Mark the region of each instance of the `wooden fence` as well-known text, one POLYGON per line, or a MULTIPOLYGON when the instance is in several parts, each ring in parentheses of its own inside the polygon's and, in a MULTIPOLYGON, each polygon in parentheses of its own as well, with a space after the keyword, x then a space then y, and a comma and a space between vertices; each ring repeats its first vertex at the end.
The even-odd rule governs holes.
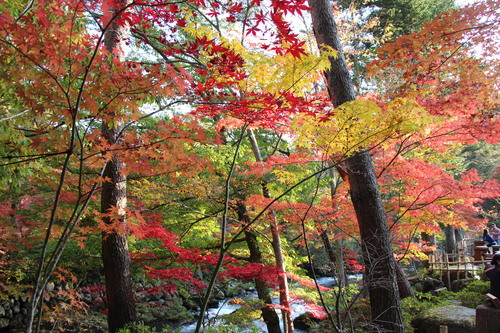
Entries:
POLYGON ((429 269, 434 272, 438 272, 449 289, 451 286, 451 282, 460 279, 471 279, 477 276, 479 270, 483 269, 488 261, 484 260, 477 261, 472 257, 464 253, 446 253, 441 251, 437 251, 429 255, 429 269))

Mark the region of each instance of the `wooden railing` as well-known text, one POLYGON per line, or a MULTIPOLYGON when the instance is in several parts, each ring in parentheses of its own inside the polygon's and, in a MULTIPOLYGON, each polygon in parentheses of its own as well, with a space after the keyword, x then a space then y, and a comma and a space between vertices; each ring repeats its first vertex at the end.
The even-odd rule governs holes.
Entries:
POLYGON ((489 260, 484 259, 477 261, 472 257, 464 253, 454 253, 450 254, 441 251, 437 251, 429 255, 429 269, 434 272, 439 272, 444 281, 450 289, 451 285, 451 281, 455 279, 471 279, 477 276, 479 270, 483 269, 489 262, 489 260))

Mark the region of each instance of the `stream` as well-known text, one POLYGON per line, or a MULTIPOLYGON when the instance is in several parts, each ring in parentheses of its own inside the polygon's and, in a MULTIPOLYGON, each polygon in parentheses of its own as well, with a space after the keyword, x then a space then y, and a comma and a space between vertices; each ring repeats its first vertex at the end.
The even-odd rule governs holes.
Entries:
MULTIPOLYGON (((235 298, 228 298, 219 302, 217 307, 208 309, 204 320, 217 323, 217 317, 229 314, 242 307, 240 305, 231 303, 230 301, 235 298)), ((294 319, 307 311, 303 303, 295 300, 291 306, 292 310, 292 318, 294 319)), ((318 283, 319 284, 325 287, 331 287, 336 285, 336 278, 332 277, 322 277, 317 279, 318 283)), ((193 333, 196 328, 196 322, 182 326, 180 333, 193 333)), ((259 332, 268 332, 265 323, 261 320, 254 320, 254 329, 257 328, 259 332)), ((238 297, 239 298, 257 298, 256 292, 252 291, 238 297)), ((281 321, 281 314, 279 309, 276 309, 277 313, 280 318, 280 325, 283 331, 283 324, 281 321)), ((295 333, 304 333, 306 332, 295 328, 295 333)), ((277 296, 273 301, 274 304, 279 303, 277 296)), ((358 278, 358 276, 350 276, 350 278, 358 278)), ((249 332, 254 332, 254 330, 249 330, 249 332)))
MULTIPOLYGON (((218 307, 208 309, 206 316, 206 320, 215 321, 215 325, 217 322, 216 317, 225 315, 229 314, 242 307, 237 304, 231 304, 232 298, 219 301, 218 307)), ((292 314, 292 318, 296 318, 296 317, 305 312, 305 308, 299 304, 294 304, 291 306, 293 310, 292 314)), ((268 332, 265 323, 261 320, 254 320, 254 328, 258 328, 258 332, 268 332)), ((194 333, 196 326, 196 322, 182 327, 180 331, 182 333, 194 333)), ((240 298, 256 298, 257 296, 256 292, 249 292, 240 298)), ((283 331, 283 324, 281 320, 281 313, 279 309, 275 309, 277 313, 280 318, 280 325, 283 331)), ((296 328, 295 333, 304 333, 304 331, 298 330, 296 328)), ((278 303, 277 299, 272 302, 274 303, 278 303)))

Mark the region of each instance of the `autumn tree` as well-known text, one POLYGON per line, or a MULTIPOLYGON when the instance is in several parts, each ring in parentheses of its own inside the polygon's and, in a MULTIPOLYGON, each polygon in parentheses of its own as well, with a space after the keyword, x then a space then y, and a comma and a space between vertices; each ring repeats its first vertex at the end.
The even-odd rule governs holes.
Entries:
MULTIPOLYGON (((497 132, 496 110, 498 103, 498 92, 493 83, 497 75, 494 70, 499 63, 488 55, 488 50, 495 49, 497 42, 494 37, 498 28, 495 23, 495 15, 489 9, 494 3, 473 4, 461 10, 455 10, 441 15, 423 27, 422 31, 398 38, 394 43, 382 47, 379 60, 388 64, 386 51, 411 41, 417 40, 422 43, 421 53, 414 58, 419 69, 413 73, 409 73, 414 67, 408 63, 395 71, 379 68, 380 62, 374 62, 371 68, 380 70, 376 76, 399 78, 391 82, 392 88, 385 90, 387 85, 381 86, 382 98, 407 97, 417 94, 419 106, 425 109, 440 125, 429 124, 426 135, 419 135, 404 139, 404 145, 400 151, 416 166, 433 168, 437 165, 454 177, 453 181, 448 182, 448 176, 442 175, 442 183, 447 185, 457 181, 463 181, 464 185, 457 185, 454 189, 442 194, 442 203, 449 206, 441 212, 453 215, 463 211, 463 215, 455 220, 448 217, 447 222, 456 221, 456 227, 463 227, 467 225, 473 230, 485 221, 470 218, 476 214, 477 206, 482 199, 493 196, 494 180, 481 180, 473 170, 465 171, 455 153, 463 144, 488 143, 498 142, 497 132), (418 149, 433 153, 433 159, 429 158, 422 164, 414 164, 419 157, 418 149), (480 90, 480 96, 470 99, 472 86, 480 90), (473 194, 462 192, 472 190, 471 185, 479 190, 473 194), (463 197, 459 200, 447 201, 455 195, 463 197), (416 142, 421 146, 414 150, 416 142), (477 200, 474 204, 469 200, 477 200), (463 221, 469 221, 464 226, 463 221)), ((439 204, 440 200, 427 198, 430 205, 439 204)), ((435 186, 423 186, 429 189, 429 194, 438 190, 435 186)), ((425 194, 423 190, 417 198, 422 198, 425 194)), ((394 65, 401 57, 396 55, 394 65)), ((439 212, 429 207, 429 211, 439 212)), ((392 160, 397 162, 399 157, 392 160)))
MULTIPOLYGON (((108 309, 108 328, 110 332, 115 332, 129 324, 136 321, 136 311, 130 269, 130 257, 127 240, 126 208, 127 198, 126 186, 127 180, 124 169, 123 162, 118 154, 112 152, 110 156, 106 158, 103 175, 104 179, 101 189, 101 211, 104 223, 110 226, 110 230, 103 231, 102 240, 103 261, 108 309)), ((103 21, 104 37, 103 43, 108 53, 122 63, 125 59, 124 48, 129 32, 129 25, 122 17, 131 1, 119 1, 102 7, 104 17, 103 21)), ((103 120, 102 127, 102 134, 106 144, 110 146, 119 146, 123 139, 124 121, 120 115, 121 109, 111 110, 103 120)), ((109 60, 113 62, 113 57, 109 60)))
MULTIPOLYGON (((396 265, 390 243, 390 236, 374 170, 369 150, 361 147, 358 151, 354 151, 346 161, 346 170, 350 187, 350 194, 356 213, 362 240, 363 259, 367 278, 373 322, 379 327, 394 332, 403 332, 404 330, 396 280, 396 265)), ((335 107, 341 106, 345 103, 354 102, 356 98, 341 46, 336 27, 329 3, 325 1, 310 1, 313 28, 319 48, 330 47, 338 51, 337 58, 330 58, 331 66, 325 73, 329 95, 335 107)))
MULTIPOLYGON (((485 100, 481 102, 480 106, 476 105, 472 106, 472 108, 469 104, 468 108, 463 108, 457 113, 451 116, 452 109, 459 111, 455 107, 460 104, 459 99, 455 100, 454 97, 447 99, 448 101, 445 103, 440 103, 439 100, 444 96, 440 93, 433 95, 427 94, 419 95, 418 102, 412 100, 412 96, 414 96, 415 91, 419 92, 423 92, 425 85, 428 89, 429 86, 426 86, 427 82, 433 82, 431 81, 424 81, 416 80, 417 77, 427 78, 431 77, 438 80, 429 85, 436 88, 433 88, 435 92, 441 91, 441 87, 442 88, 447 89, 447 94, 451 91, 462 91, 467 95, 466 91, 470 83, 466 80, 463 81, 463 86, 457 83, 456 78, 462 77, 463 73, 458 74, 454 74, 457 69, 460 72, 469 70, 462 67, 457 67, 453 66, 454 60, 459 61, 460 57, 449 57, 449 52, 447 57, 445 56, 446 48, 453 49, 452 54, 454 55, 460 53, 466 49, 462 49, 463 45, 460 41, 463 37, 462 33, 469 30, 463 26, 465 24, 470 24, 471 29, 476 29, 481 30, 485 32, 482 37, 478 37, 478 42, 481 43, 484 41, 482 38, 488 39, 488 43, 492 43, 494 41, 488 38, 492 36, 491 31, 494 29, 492 24, 487 23, 483 25, 478 23, 474 26, 474 20, 478 18, 482 16, 478 14, 482 10, 488 12, 487 8, 493 4, 486 4, 484 8, 479 9, 478 5, 472 7, 462 13, 458 11, 451 12, 448 14, 444 14, 432 22, 436 24, 427 24, 421 33, 416 33, 412 34, 407 37, 402 37, 395 41, 395 43, 386 45, 382 50, 382 53, 385 57, 386 61, 384 64, 389 66, 386 67, 381 71, 385 73, 390 73, 394 75, 393 77, 396 81, 390 81, 386 80, 385 82, 387 85, 391 84, 395 84, 393 88, 397 86, 398 89, 385 90, 385 88, 380 91, 384 92, 386 97, 391 96, 391 97, 384 100, 385 103, 391 102, 387 104, 388 108, 384 108, 384 112, 380 116, 383 118, 380 118, 376 121, 378 125, 378 129, 373 128, 373 130, 370 130, 371 126, 368 120, 363 115, 370 117, 368 113, 375 114, 377 113, 371 113, 369 105, 362 106, 353 102, 349 107, 347 103, 344 107, 340 106, 337 113, 335 115, 335 119, 340 120, 340 123, 337 130, 334 130, 330 133, 339 139, 341 137, 337 134, 344 130, 347 135, 348 131, 352 133, 364 133, 364 139, 357 142, 365 142, 359 146, 356 146, 355 141, 344 141, 337 143, 340 147, 344 149, 343 151, 349 151, 348 148, 352 151, 360 147, 364 146, 371 147, 371 145, 373 138, 378 135, 377 132, 382 133, 384 130, 384 122, 388 121, 391 117, 390 112, 394 111, 394 107, 399 108, 403 110, 402 106, 407 102, 406 106, 411 108, 415 112, 420 113, 419 120, 424 122, 421 123, 425 126, 427 116, 427 121, 438 115, 441 116, 448 116, 448 118, 444 118, 443 122, 446 123, 446 130, 441 122, 439 127, 434 127, 431 123, 427 123, 429 127, 428 132, 424 134, 425 138, 419 135, 415 135, 415 131, 408 128, 405 130, 409 130, 407 135, 400 135, 403 128, 400 128, 394 138, 397 138, 397 142, 403 143, 403 146, 399 145, 394 147, 394 154, 389 153, 389 154, 385 156, 387 163, 381 167, 380 171, 377 173, 377 177, 379 177, 387 172, 390 173, 388 166, 393 162, 398 160, 402 152, 402 155, 413 156, 413 154, 406 154, 406 153, 414 150, 417 140, 421 140, 418 144, 425 142, 425 145, 431 144, 436 149, 437 147, 443 148, 447 146, 452 146, 452 143, 455 139, 460 140, 459 137, 464 140, 464 134, 466 138, 470 134, 475 136, 476 138, 483 137, 484 131, 483 134, 479 133, 485 130, 479 124, 479 119, 482 119, 482 121, 492 127, 493 131, 495 131, 496 125, 494 125, 495 121, 493 119, 493 123, 486 119, 496 117, 491 115, 491 111, 495 109, 497 92, 492 91, 490 96, 494 96, 493 99, 485 100), (417 40, 421 42, 423 41, 425 35, 426 41, 418 45, 426 45, 428 48, 423 54, 415 57, 414 60, 418 59, 415 64, 410 65, 407 61, 406 64, 401 67, 402 71, 401 73, 398 72, 399 69, 395 70, 396 71, 391 70, 395 67, 389 68, 390 66, 394 66, 395 62, 392 62, 391 56, 395 54, 392 52, 390 57, 388 53, 383 53, 388 51, 386 50, 391 50, 397 53, 401 51, 401 47, 403 44, 407 46, 407 50, 414 50, 409 52, 414 52, 419 53, 414 48, 415 44, 411 45, 407 43, 410 41, 416 42, 417 40), (427 71, 425 66, 421 67, 423 63, 435 61, 437 59, 430 57, 431 54, 436 56, 438 59, 442 59, 441 65, 439 67, 439 71, 427 71), (468 122, 466 128, 463 127, 464 123, 463 123, 457 119, 466 119, 461 117, 463 112, 464 117, 469 111, 477 117, 477 119, 474 117, 471 118, 474 119, 468 122), (455 36, 451 39, 454 41, 446 41, 440 40, 436 37, 435 32, 439 30, 442 34, 438 35, 442 37, 445 36, 455 36), (432 48, 433 43, 439 44, 437 43, 441 42, 441 45, 446 45, 445 49, 441 47, 432 48), (402 74, 402 80, 400 81, 400 85, 397 84, 397 77, 398 73, 402 74), (416 86, 412 86, 411 80, 418 83, 416 89, 411 89, 416 86), (438 105, 441 107, 440 112, 432 107, 438 105), (450 27, 451 22, 456 22, 457 26, 450 27), (444 87, 447 83, 449 79, 449 85, 445 88, 444 87), (462 19, 458 19, 459 15, 463 15, 462 19), (410 74, 410 68, 415 71, 410 74), (475 127, 471 124, 476 124, 480 126, 475 127), (477 15, 473 20, 471 17, 475 15, 477 15), (356 126, 360 132, 356 132, 356 126), (446 24, 446 28, 442 25, 442 24, 446 24), (409 68, 404 67, 408 64, 409 68), (437 82, 440 82, 440 85, 437 85, 437 82), (428 117, 430 113, 432 116, 428 117), (440 144, 437 146, 438 141, 440 144), (389 94, 385 93, 389 91, 389 94), (397 97, 400 97, 399 101, 397 97), (395 98, 392 101, 391 98, 395 98), (444 112, 443 110, 449 110, 444 112), (434 134, 429 134, 429 132, 432 133, 434 134), (439 77, 441 79, 436 79, 439 77), (450 79, 453 77, 455 79, 450 79), (447 31, 449 32, 442 32, 447 31), (422 55, 425 54, 425 56, 422 55), (405 150, 408 149, 408 151, 405 150)), ((416 193, 410 196, 416 199, 415 203, 420 201, 425 196, 430 194, 431 196, 427 198, 427 203, 422 204, 418 205, 413 205, 413 203, 409 202, 404 210, 402 211, 400 216, 404 216, 405 212, 411 212, 414 210, 420 211, 421 207, 424 211, 427 204, 428 205, 429 211, 433 211, 431 207, 436 203, 442 203, 445 207, 447 202, 449 204, 453 202, 453 205, 458 208, 458 201, 447 201, 449 195, 453 193, 463 197, 467 201, 469 201, 465 198, 470 198, 470 194, 465 194, 465 192, 454 190, 449 191, 442 188, 440 184, 439 186, 436 184, 442 183, 439 179, 433 179, 436 185, 426 186, 425 185, 421 188, 413 188, 417 191, 420 191, 420 195, 416 193), (437 191, 434 195, 431 194, 433 189, 437 191), (445 190, 442 193, 441 190, 445 190), (438 194, 440 192, 443 194, 438 194)), ((344 96, 351 96, 351 100, 355 98, 353 94, 346 94, 342 89, 343 85, 338 83, 343 79, 346 81, 350 81, 347 75, 341 76, 340 75, 335 78, 338 86, 333 86, 333 84, 328 84, 330 96, 334 97, 338 100, 344 101, 346 100, 344 96)), ((462 222, 462 226, 465 221, 469 221, 474 214, 473 212, 476 211, 472 202, 467 203, 467 208, 464 206, 461 207, 464 209, 460 209, 464 214, 456 221, 461 220, 462 222), (468 208, 469 210, 467 213, 468 208)), ((496 76, 491 71, 486 75, 490 76, 487 79, 483 77, 484 72, 481 72, 479 75, 481 83, 480 84, 484 89, 485 92, 493 88, 491 78, 494 78, 496 76)), ((374 149, 373 150, 374 146, 371 148, 373 152, 377 152, 377 161, 380 161, 382 156, 388 152, 386 144, 382 144, 380 148, 384 149, 374 149)), ((494 192, 489 191, 494 188, 490 186, 494 183, 486 182, 485 181, 483 191, 485 191, 485 197, 495 195, 494 192)), ((329 137, 325 135, 325 138, 321 138, 315 141, 322 142, 326 146, 331 143, 328 142, 329 137)), ((325 45, 332 46, 334 42, 328 42, 325 38, 319 41, 319 45, 325 45)), ((455 209, 451 209, 451 207, 445 208, 443 207, 442 213, 449 212, 459 212, 455 209)), ((399 218, 391 222, 391 229, 398 225, 397 220, 401 221, 399 218)), ((464 174, 462 179, 464 182, 468 182, 467 179, 470 179, 470 174, 466 175, 464 174)), ((479 200, 483 195, 476 193, 473 200, 479 200)), ((317 37, 320 32, 319 28, 316 24, 315 29, 315 33, 317 37)), ((407 59, 408 53, 401 52, 401 57, 407 59)), ((327 81, 328 83, 333 75, 327 72, 327 81)), ((387 123, 389 127, 394 126, 395 122, 390 125, 390 121, 387 123)), ((463 189, 465 189, 463 182, 461 185, 456 184, 463 189)), ((476 220, 474 223, 476 225, 481 222, 476 220)), ((331 153, 336 152, 334 149, 330 149, 331 153)), ((323 11, 328 11, 326 5, 323 11)), ((414 158, 412 164, 416 166, 414 158)), ((478 189, 482 186, 480 185, 474 188, 478 189)), ((351 191, 353 191, 353 186, 351 183, 351 191)), ((476 62, 471 59, 471 64, 476 62)), ((345 166, 349 166, 349 162, 347 162, 345 166)), ((490 136, 490 140, 497 140, 492 138, 490 136)), ((333 73, 338 74, 338 70, 333 73)), ((345 69, 343 73, 348 73, 345 69)), ((361 234, 363 234, 363 230, 360 230, 361 234)), ((377 66, 378 70, 379 69, 383 68, 377 66)), ((488 15, 482 17, 489 17, 489 13, 488 15)), ((393 118, 393 122, 395 119, 398 123, 397 119, 393 118)), ((443 176, 445 180, 448 177, 443 176)), ((332 68, 336 69, 333 64, 332 68)), ((385 136, 385 140, 389 139, 385 136)), ((339 49, 337 44, 336 49, 339 49)), ((436 69, 436 66, 431 68, 436 69)), ((418 172, 421 172, 425 169, 423 169, 418 172)), ((457 97, 459 95, 452 95, 457 97)), ((327 117, 325 119, 332 119, 327 117)), ((400 120, 404 119, 402 116, 400 120)), ((468 36, 467 39, 472 37, 468 36)), ((380 63, 376 64, 380 66, 380 63)), ((430 92, 427 89, 426 92, 430 92)), ((477 178, 476 181, 480 181, 477 178)), ((391 189, 395 189, 392 186, 391 189)), ((471 224, 471 227, 475 226, 471 224)), ((493 133, 491 132, 488 130, 489 133, 493 133)), ((478 36, 477 34, 473 36, 478 36)), ((418 118, 413 118, 416 120, 418 118)), ((349 157, 348 161, 351 159, 349 157)), ((427 173, 428 178, 429 173, 427 173)), ((489 22, 493 22, 493 20, 489 22)), ((324 119, 320 121, 324 121, 324 119)), ((349 167, 348 172, 349 174, 349 167)), ((313 7, 313 5, 310 6, 313 7)), ((444 150, 439 151, 445 151, 444 150)), ((398 202, 401 203, 401 201, 398 202)), ((388 240, 388 238, 385 239, 388 240)))
MULTIPOLYGON (((38 272, 34 279, 26 331, 31 332, 36 311, 41 304, 45 287, 52 275, 68 241, 77 228, 79 222, 95 198, 98 184, 103 183, 103 210, 101 230, 104 234, 104 244, 106 269, 113 268, 109 263, 109 249, 117 249, 121 257, 111 255, 121 271, 109 278, 123 279, 121 288, 111 284, 109 288, 111 303, 110 329, 115 331, 134 318, 133 299, 127 265, 128 251, 126 245, 126 234, 132 226, 122 224, 125 213, 125 163, 133 170, 140 159, 135 154, 141 154, 152 144, 156 143, 158 151, 166 140, 160 129, 155 131, 156 138, 149 140, 145 134, 138 140, 122 140, 122 127, 138 119, 140 100, 155 95, 168 96, 172 90, 171 79, 176 80, 184 74, 161 73, 159 64, 126 63, 119 58, 121 47, 115 47, 120 40, 114 35, 125 22, 122 15, 128 7, 115 4, 56 1, 42 3, 21 8, 6 3, 2 8, 2 59, 15 58, 23 65, 4 67, 7 73, 1 81, 16 90, 15 101, 26 110, 13 110, 14 115, 27 124, 17 130, 32 148, 31 152, 12 151, 5 158, 14 162, 5 164, 25 166, 25 162, 44 159, 47 172, 32 175, 26 180, 43 186, 33 186, 34 193, 29 199, 44 203, 44 207, 40 206, 40 224, 31 224, 45 233, 40 254, 38 272), (126 141, 128 152, 134 152, 132 156, 125 154, 122 144, 126 141), (53 253, 48 250, 49 242, 57 244, 53 253), (105 178, 99 165, 107 165, 105 178), (115 303, 113 295, 123 296, 121 301, 115 303), (95 126, 99 122, 104 122, 102 132, 95 126), (98 28, 99 33, 90 30, 91 25, 98 28), (127 311, 115 309, 126 305, 127 311), (54 194, 51 201, 45 192, 54 194), (102 163, 104 159, 111 163, 102 163)), ((38 234, 33 228, 25 231, 38 234)), ((175 88, 183 89, 181 83, 175 88)), ((42 307, 38 312, 42 317, 42 307)))

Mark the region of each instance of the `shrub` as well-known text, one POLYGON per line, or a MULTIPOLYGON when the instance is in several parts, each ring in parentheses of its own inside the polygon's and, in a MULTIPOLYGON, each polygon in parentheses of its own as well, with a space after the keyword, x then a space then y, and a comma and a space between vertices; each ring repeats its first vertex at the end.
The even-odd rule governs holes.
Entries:
POLYGON ((488 293, 490 283, 487 281, 474 281, 467 284, 467 286, 462 290, 458 292, 448 292, 443 295, 446 299, 451 300, 456 300, 460 301, 463 306, 475 309, 476 307, 484 302, 486 293, 488 293))
POLYGON ((405 327, 407 332, 413 332, 411 321, 422 313, 427 311, 432 308, 448 304, 446 300, 441 297, 432 295, 428 293, 424 293, 415 291, 415 298, 410 297, 406 298, 401 301, 402 310, 405 327))

